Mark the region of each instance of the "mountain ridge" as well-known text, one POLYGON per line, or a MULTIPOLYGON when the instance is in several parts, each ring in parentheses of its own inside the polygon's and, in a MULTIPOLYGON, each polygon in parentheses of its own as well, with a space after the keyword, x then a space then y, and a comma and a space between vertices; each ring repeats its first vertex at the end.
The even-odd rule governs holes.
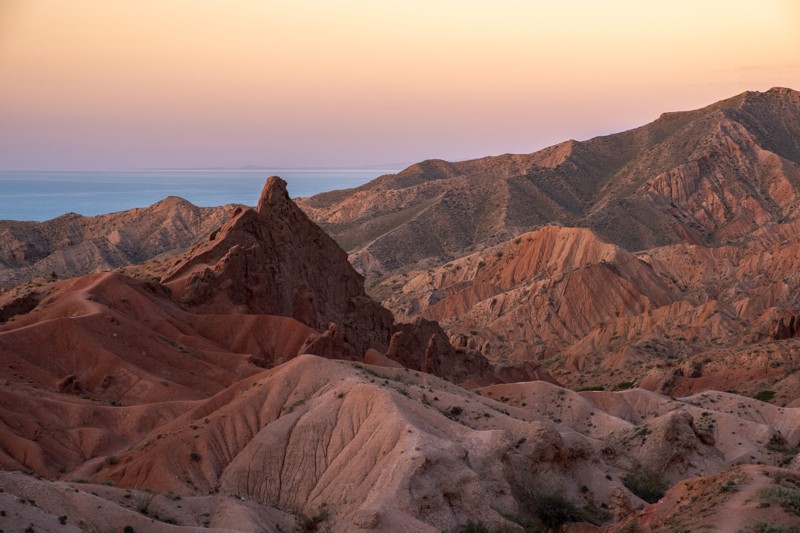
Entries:
POLYGON ((663 114, 655 121, 638 128, 585 141, 567 141, 531 154, 507 154, 454 163, 431 159, 411 166, 397 174, 384 176, 355 189, 302 199, 298 203, 349 252, 355 265, 367 276, 369 286, 391 273, 439 264, 546 224, 590 227, 602 238, 632 251, 685 241, 708 244, 731 243, 746 236, 752 224, 774 222, 799 213, 794 191, 800 186, 800 93, 790 89, 775 88, 763 93, 747 92, 697 110, 663 114), (693 173, 716 177, 718 186, 700 180, 686 196, 668 196, 669 185, 679 190, 677 181, 689 179, 693 173), (764 170, 754 174, 755 184, 742 177, 741 170, 764 170), (726 196, 718 187, 723 181, 733 196, 726 196), (775 199, 782 196, 789 198, 781 205, 775 199), (708 209, 702 202, 716 202, 708 209), (660 180, 661 187, 647 185, 660 180))
POLYGON ((170 196, 145 208, 138 208, 109 214, 87 217, 74 213, 68 213, 45 222, 0 221, 0 288, 7 289, 36 278, 71 277, 101 270, 108 270, 145 261, 162 254, 169 254, 185 248, 219 228, 238 206, 234 205, 215 207, 198 207, 179 197, 170 196))

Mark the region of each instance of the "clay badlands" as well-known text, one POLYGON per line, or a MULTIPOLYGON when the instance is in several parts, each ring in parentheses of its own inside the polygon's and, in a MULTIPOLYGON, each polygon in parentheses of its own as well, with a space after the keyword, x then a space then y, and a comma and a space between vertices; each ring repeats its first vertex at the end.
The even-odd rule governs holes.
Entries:
POLYGON ((642 532, 647 531, 796 531, 800 526, 800 124, 800 92, 775 89, 743 94, 699 110, 666 114, 642 128, 583 142, 570 141, 532 154, 499 156, 458 163, 427 161, 360 187, 291 202, 281 178, 269 177, 256 207, 197 208, 174 197, 146 209, 94 217, 66 216, 41 224, 0 221, 0 529, 7 531, 502 531, 642 532))

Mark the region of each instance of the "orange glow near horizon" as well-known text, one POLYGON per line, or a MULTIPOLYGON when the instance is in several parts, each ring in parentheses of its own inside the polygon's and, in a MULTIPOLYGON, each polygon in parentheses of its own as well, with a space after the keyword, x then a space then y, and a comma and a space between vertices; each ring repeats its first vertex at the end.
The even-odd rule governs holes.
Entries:
POLYGON ((562 140, 615 132, 655 119, 661 112, 695 108, 746 90, 765 90, 773 86, 800 88, 800 2, 791 0, 706 2, 574 1, 558 2, 451 0, 388 2, 349 0, 333 2, 257 0, 144 0, 137 2, 109 2, 101 0, 0 0, 0 168, 79 168, 269 164, 280 166, 342 166, 414 161, 431 157, 457 159, 507 152, 529 152, 562 140))

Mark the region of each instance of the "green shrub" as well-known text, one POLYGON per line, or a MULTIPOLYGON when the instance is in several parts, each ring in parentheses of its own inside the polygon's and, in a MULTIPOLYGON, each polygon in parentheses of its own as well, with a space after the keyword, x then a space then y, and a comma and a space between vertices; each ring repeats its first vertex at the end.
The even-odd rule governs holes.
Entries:
POLYGON ((776 393, 770 390, 763 390, 754 395, 754 397, 757 400, 764 402, 768 402, 774 397, 776 393))
POLYGON ((625 523, 618 531, 618 533, 644 533, 636 520, 637 519, 631 519, 625 523))
POLYGON ((604 391, 605 387, 601 385, 594 385, 596 386, 591 386, 583 387, 576 389, 576 392, 591 391, 604 391))
POLYGON ((634 387, 635 385, 635 381, 623 381, 615 386, 614 389, 616 391, 622 390, 626 390, 634 387))
POLYGON ((328 520, 330 516, 330 511, 326 508, 322 508, 313 518, 312 516, 312 521, 316 524, 320 524, 328 520))
POLYGON ((153 492, 145 492, 141 493, 136 502, 136 510, 142 514, 148 515, 150 511, 150 506, 155 495, 153 492))
POLYGON ((769 502, 778 504, 786 510, 800 516, 800 491, 778 485, 774 485, 763 489, 759 493, 762 499, 769 502))
POLYGON ((461 533, 490 533, 490 530, 482 523, 477 521, 469 520, 461 529, 461 533))
POLYGON ((783 526, 769 523, 764 521, 758 521, 754 522, 750 529, 753 533, 789 533, 783 526))
POLYGON ((648 471, 629 472, 623 479, 623 483, 630 491, 643 500, 649 503, 654 503, 663 497, 664 493, 668 487, 667 485, 656 473, 648 471))
POLYGON ((564 524, 570 522, 586 522, 596 525, 600 525, 609 519, 609 513, 591 504, 579 506, 565 496, 558 490, 554 491, 537 485, 532 481, 519 489, 521 514, 514 517, 514 521, 526 528, 527 531, 539 531, 533 524, 538 522, 538 524, 549 530, 556 531, 564 524))

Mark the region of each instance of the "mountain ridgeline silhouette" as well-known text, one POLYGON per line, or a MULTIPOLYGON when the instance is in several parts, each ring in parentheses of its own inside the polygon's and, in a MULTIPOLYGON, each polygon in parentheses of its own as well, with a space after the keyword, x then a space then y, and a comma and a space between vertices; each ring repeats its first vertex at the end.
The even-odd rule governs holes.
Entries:
POLYGON ((547 224, 591 228, 600 238, 632 251, 676 243, 719 245, 742 241, 756 228, 797 217, 800 180, 800 92, 776 87, 766 92, 747 92, 698 110, 664 114, 652 123, 635 129, 582 142, 568 141, 531 154, 489 157, 454 163, 434 159, 413 165, 398 174, 384 176, 355 189, 321 194, 299 201, 302 208, 349 252, 355 265, 367 276, 368 286, 394 272, 440 264, 547 224))

